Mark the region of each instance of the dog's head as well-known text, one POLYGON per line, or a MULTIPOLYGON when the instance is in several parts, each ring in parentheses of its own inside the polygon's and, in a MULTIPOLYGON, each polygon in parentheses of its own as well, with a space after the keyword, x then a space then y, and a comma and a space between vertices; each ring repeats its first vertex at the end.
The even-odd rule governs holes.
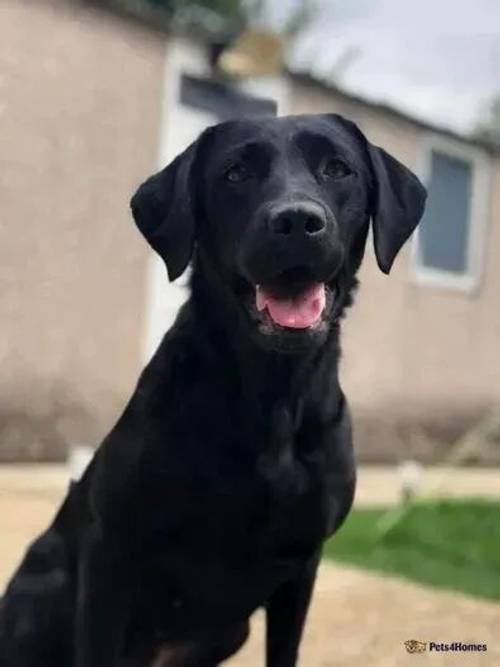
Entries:
POLYGON ((425 190, 415 175, 385 151, 369 143, 356 125, 337 115, 319 115, 232 121, 209 128, 165 169, 144 182, 131 201, 132 211, 140 231, 165 261, 171 281, 182 274, 196 249, 195 271, 210 275, 211 285, 217 284, 218 297, 231 307, 250 336, 268 349, 299 351, 325 342, 330 328, 346 304, 363 255, 370 219, 379 269, 388 274, 399 249, 412 233, 424 212, 425 190))

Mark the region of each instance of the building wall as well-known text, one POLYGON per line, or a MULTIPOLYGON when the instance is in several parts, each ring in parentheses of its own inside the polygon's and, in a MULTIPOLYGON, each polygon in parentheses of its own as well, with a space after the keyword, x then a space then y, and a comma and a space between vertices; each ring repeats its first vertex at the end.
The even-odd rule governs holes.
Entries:
MULTIPOLYGON (((378 271, 370 241, 360 274, 361 286, 356 301, 343 327, 343 383, 352 403, 360 453, 365 458, 379 459, 387 455, 427 455, 426 448, 436 446, 435 440, 449 442, 470 423, 500 403, 500 161, 493 162, 491 213, 483 279, 479 289, 475 294, 417 286, 410 277, 410 244, 406 244, 389 277, 378 271)), ((386 115, 313 86, 293 83, 292 108, 294 113, 338 112, 355 119, 374 143, 382 146, 409 167, 418 170, 419 152, 425 131, 402 119, 386 115)))
POLYGON ((138 182, 156 167, 165 44, 164 37, 108 14, 56 0, 7 0, 0 6, 0 415, 0 459, 61 457, 67 443, 96 443, 115 421, 132 389, 141 365, 145 308, 147 250, 130 217, 127 203, 138 182))

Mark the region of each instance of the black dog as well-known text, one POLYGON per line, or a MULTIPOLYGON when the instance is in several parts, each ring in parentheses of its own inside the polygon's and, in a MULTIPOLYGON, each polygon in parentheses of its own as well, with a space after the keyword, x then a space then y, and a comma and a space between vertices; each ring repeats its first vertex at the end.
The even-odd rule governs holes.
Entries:
POLYGON ((350 301, 371 218, 377 262, 387 274, 394 258, 421 218, 426 194, 418 179, 391 156, 369 143, 355 125, 335 114, 228 122, 209 129, 168 167, 142 184, 132 201, 133 216, 144 236, 165 261, 170 279, 175 281, 193 257, 192 294, 145 371, 126 410, 100 448, 80 482, 72 486, 51 528, 33 544, 5 593, 0 620, 1 667, 215 666, 239 649, 247 637, 249 616, 260 606, 267 610, 267 667, 294 666, 323 541, 339 527, 351 507, 355 477, 348 406, 338 382, 339 318, 350 301))

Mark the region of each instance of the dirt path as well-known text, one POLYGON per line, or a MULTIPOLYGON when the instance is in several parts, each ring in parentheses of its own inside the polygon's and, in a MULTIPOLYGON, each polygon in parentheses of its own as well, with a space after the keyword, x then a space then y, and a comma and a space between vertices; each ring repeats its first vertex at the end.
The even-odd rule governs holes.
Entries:
MULTIPOLYGON (((321 569, 303 646, 301 666, 308 667, 410 667, 414 665, 500 667, 500 605, 426 588, 394 579, 385 578, 346 568, 324 564, 321 569), (484 653, 460 653, 450 654, 434 652, 423 655, 407 655, 402 642, 408 639, 442 642, 486 643, 489 649, 484 653)), ((32 537, 47 525, 66 486, 64 475, 56 469, 46 469, 42 477, 35 470, 25 469, 20 473, 0 468, 0 590, 32 537)), ((227 663, 228 667, 259 667, 263 665, 263 617, 256 615, 251 639, 239 655, 227 663)))

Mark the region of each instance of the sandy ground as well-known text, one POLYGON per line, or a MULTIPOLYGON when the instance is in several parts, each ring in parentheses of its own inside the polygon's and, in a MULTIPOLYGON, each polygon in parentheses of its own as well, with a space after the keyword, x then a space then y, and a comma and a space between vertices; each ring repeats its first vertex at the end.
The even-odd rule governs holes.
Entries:
MULTIPOLYGON (((403 667, 416 665, 460 665, 488 667, 500 667, 500 605, 434 590, 397 580, 373 575, 347 568, 324 564, 321 569, 303 643, 301 667, 403 667), (482 653, 450 653, 430 652, 420 655, 407 655, 403 643, 407 639, 441 642, 487 643, 487 651, 482 653)), ((50 467, 0 467, 0 590, 14 568, 27 544, 49 521, 67 485, 65 469, 50 467)), ((361 470, 361 486, 358 503, 391 502, 390 482, 394 487, 394 473, 388 469, 361 470)), ((254 620, 251 638, 240 654, 227 663, 228 667, 258 667, 263 665, 263 618, 259 614, 254 620)), ((495 476, 487 473, 482 477, 478 473, 461 480, 456 476, 452 478, 450 492, 457 493, 462 489, 473 495, 491 491, 500 494, 499 473, 495 476)), ((441 471, 435 474, 439 489, 446 492, 446 474, 441 471)))

